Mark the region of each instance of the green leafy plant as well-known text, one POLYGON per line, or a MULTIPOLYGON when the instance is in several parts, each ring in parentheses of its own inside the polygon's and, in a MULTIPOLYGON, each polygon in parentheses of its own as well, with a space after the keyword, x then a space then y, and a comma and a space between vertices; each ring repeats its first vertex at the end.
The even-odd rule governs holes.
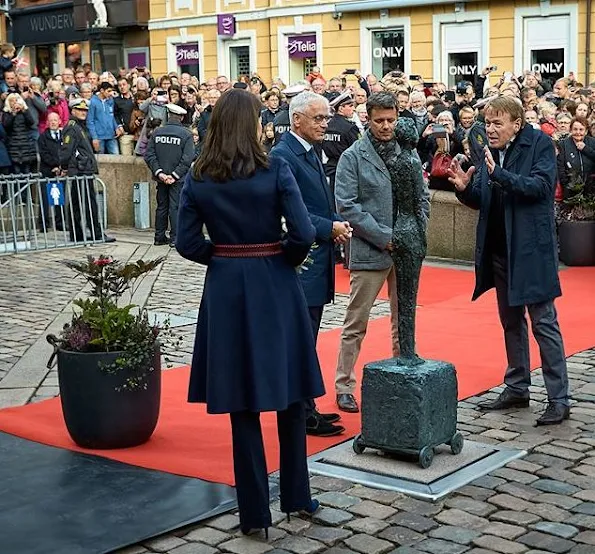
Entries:
POLYGON ((122 374, 122 384, 116 389, 127 390, 146 388, 147 375, 154 370, 153 363, 157 342, 170 345, 176 342, 167 321, 161 325, 151 324, 147 311, 131 303, 126 304, 122 303, 122 297, 127 291, 132 299, 138 287, 139 280, 160 265, 166 259, 162 257, 146 262, 142 260, 131 263, 123 264, 108 256, 101 255, 97 258, 89 255, 85 261, 64 261, 63 263, 85 279, 92 286, 87 298, 74 300, 76 308, 71 322, 65 325, 59 337, 54 339, 55 346, 66 350, 80 352, 119 352, 120 354, 114 362, 103 366, 107 374, 122 374))
POLYGON ((564 200, 561 207, 561 215, 562 219, 570 221, 591 221, 595 220, 595 190, 589 190, 580 172, 573 170, 571 173, 570 183, 567 188, 566 198, 564 200))

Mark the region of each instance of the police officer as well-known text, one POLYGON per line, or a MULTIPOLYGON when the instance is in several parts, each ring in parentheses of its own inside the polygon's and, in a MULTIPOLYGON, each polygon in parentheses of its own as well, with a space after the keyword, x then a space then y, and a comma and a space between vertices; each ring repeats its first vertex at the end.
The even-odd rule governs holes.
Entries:
POLYGON ((275 135, 274 140, 275 144, 277 144, 282 134, 289 131, 291 128, 289 113, 289 106, 291 99, 307 89, 305 85, 294 85, 284 89, 283 93, 287 99, 287 103, 281 106, 274 118, 273 122, 275 135))
POLYGON ((62 133, 63 138, 59 153, 60 166, 63 172, 69 177, 83 177, 72 180, 70 191, 70 199, 72 210, 72 220, 70 226, 70 239, 75 242, 84 240, 86 229, 82 226, 81 202, 84 208, 84 220, 89 227, 94 241, 113 242, 117 239, 104 234, 99 220, 97 202, 93 176, 98 173, 98 168, 88 129, 86 123, 89 107, 87 100, 79 97, 70 101, 71 116, 62 133))
POLYGON ((329 122, 322 145, 326 160, 325 169, 326 176, 329 180, 330 187, 334 195, 334 187, 336 170, 339 159, 342 153, 350 147, 360 136, 358 127, 352 120, 355 108, 355 99, 350 91, 346 91, 335 98, 330 102, 330 106, 334 109, 335 114, 329 122))
POLYGON ((155 245, 166 245, 175 246, 179 197, 182 185, 186 175, 194 159, 194 145, 192 132, 181 124, 186 110, 175 104, 170 103, 166 106, 168 114, 168 123, 154 131, 148 143, 145 156, 145 160, 154 176, 157 183, 157 205, 155 219, 155 245), (170 237, 167 239, 168 217, 169 219, 170 237))

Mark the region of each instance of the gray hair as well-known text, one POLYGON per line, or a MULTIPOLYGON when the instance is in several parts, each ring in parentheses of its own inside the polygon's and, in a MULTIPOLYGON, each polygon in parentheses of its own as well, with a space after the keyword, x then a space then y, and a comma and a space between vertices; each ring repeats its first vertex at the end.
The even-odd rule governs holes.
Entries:
POLYGON ((324 103, 327 109, 330 110, 329 103, 326 98, 316 93, 309 91, 304 91, 293 98, 289 107, 289 111, 290 121, 293 121, 293 115, 296 113, 303 113, 310 105, 324 103))
POLYGON ((33 76, 30 80, 30 84, 33 86, 37 86, 41 88, 43 86, 43 82, 39 77, 33 76))

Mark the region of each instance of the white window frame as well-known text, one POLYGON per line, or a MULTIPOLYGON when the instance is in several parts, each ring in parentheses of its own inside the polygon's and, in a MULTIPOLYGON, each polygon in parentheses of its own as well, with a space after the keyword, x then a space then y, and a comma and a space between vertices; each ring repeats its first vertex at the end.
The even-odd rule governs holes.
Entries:
POLYGON ((521 74, 524 69, 529 69, 529 67, 525 67, 529 53, 529 49, 525 50, 524 25, 525 19, 534 18, 565 15, 569 16, 570 29, 568 46, 565 50, 565 66, 564 71, 566 75, 571 71, 575 71, 575 75, 579 75, 578 60, 578 4, 553 5, 545 4, 545 3, 538 7, 524 7, 515 9, 514 23, 514 70, 517 75, 521 74))
POLYGON ((146 60, 147 65, 150 71, 150 65, 151 60, 150 55, 150 51, 149 47, 132 47, 130 48, 124 48, 124 61, 123 65, 128 66, 128 54, 134 54, 141 53, 145 54, 146 60))
MULTIPOLYGON (((372 73, 372 32, 382 30, 401 27, 403 28, 405 53, 404 64, 404 73, 411 74, 411 17, 402 17, 394 18, 382 17, 377 19, 366 19, 360 21, 360 72, 365 76, 372 73)), ((378 79, 382 79, 383 75, 377 75, 378 79)))
POLYGON ((237 76, 230 75, 231 63, 230 48, 237 46, 249 46, 250 52, 250 73, 257 71, 257 37, 256 30, 247 30, 243 31, 236 31, 233 37, 217 36, 217 50, 218 74, 227 76, 231 80, 235 79, 237 76))
POLYGON ((177 36, 166 37, 167 72, 179 71, 176 58, 176 46, 191 43, 198 43, 199 51, 199 82, 204 82, 204 74, 205 70, 204 63, 204 41, 203 34, 188 35, 184 32, 177 36))
POLYGON ((186 10, 192 10, 194 7, 194 0, 174 0, 174 9, 177 13, 177 11, 186 10))
POLYGON ((322 74, 324 74, 323 66, 323 46, 322 39, 323 35, 322 24, 299 25, 295 24, 291 26, 279 26, 277 31, 278 35, 277 49, 278 55, 278 73, 281 80, 289 86, 293 83, 289 83, 289 65, 288 42, 288 37, 298 35, 316 34, 316 55, 317 65, 320 69, 322 74))
POLYGON ((482 30, 480 50, 478 58, 478 75, 486 67, 490 64, 489 39, 490 35, 489 20, 489 11, 474 11, 470 12, 464 12, 444 14, 437 14, 433 16, 433 81, 448 83, 447 51, 443 49, 442 41, 444 34, 443 25, 462 23, 480 22, 482 30))

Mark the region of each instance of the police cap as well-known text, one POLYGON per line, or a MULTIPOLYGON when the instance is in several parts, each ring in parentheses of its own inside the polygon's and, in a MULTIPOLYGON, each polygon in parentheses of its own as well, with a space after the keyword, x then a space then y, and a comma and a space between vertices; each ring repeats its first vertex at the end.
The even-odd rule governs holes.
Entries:
POLYGON ((303 92, 306 90, 306 86, 302 85, 295 85, 288 87, 283 90, 283 94, 288 98, 294 97, 303 92))
POLYGON ((347 105, 355 103, 354 97, 350 91, 345 91, 335 98, 330 101, 330 105, 333 109, 337 110, 341 106, 347 105))
POLYGON ((168 112, 169 112, 176 115, 182 116, 186 115, 187 111, 185 109, 178 105, 173 103, 168 103, 166 106, 168 112))
POLYGON ((87 100, 83 98, 80 97, 72 99, 69 103, 69 106, 72 111, 72 109, 89 110, 89 106, 87 100))

